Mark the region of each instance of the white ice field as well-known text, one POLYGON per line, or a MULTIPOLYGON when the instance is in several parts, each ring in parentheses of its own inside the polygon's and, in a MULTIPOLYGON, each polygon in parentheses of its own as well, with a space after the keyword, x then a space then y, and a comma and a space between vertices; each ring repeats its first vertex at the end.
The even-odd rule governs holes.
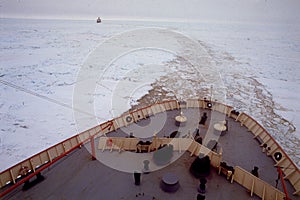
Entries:
MULTIPOLYGON (((249 114, 259 121, 272 135, 287 152, 295 163, 300 165, 300 117, 300 33, 300 24, 264 23, 231 23, 217 22, 187 23, 179 22, 105 21, 99 25, 93 21, 0 19, 0 161, 0 171, 42 150, 87 128, 115 117, 137 103, 139 99, 155 86, 161 88, 167 97, 182 99, 199 97, 199 94, 211 95, 210 89, 213 84, 213 97, 249 114), (103 45, 118 39, 122 34, 141 29, 147 32, 149 28, 158 28, 168 33, 159 35, 156 41, 145 35, 144 40, 150 42, 117 56, 97 74, 96 86, 92 93, 87 93, 93 100, 93 112, 81 120, 92 123, 80 128, 73 111, 74 89, 79 80, 80 70, 94 60, 89 57, 103 45), (200 47, 200 51, 181 41, 178 52, 171 48, 178 34, 188 38, 200 47), (206 68, 195 69, 191 63, 198 60, 192 56, 203 53, 208 60, 206 68), (166 48, 151 47, 151 42, 165 44, 166 48), (218 84, 210 80, 219 79, 218 84), (185 57, 178 55, 181 50, 185 57)), ((128 39, 134 41, 129 34, 128 39)), ((126 41, 121 45, 126 45, 126 41)))

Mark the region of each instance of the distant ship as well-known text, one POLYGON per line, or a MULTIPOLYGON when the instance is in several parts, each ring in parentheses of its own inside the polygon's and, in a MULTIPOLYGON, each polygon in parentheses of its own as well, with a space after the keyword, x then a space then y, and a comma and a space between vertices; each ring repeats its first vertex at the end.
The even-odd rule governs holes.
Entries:
POLYGON ((102 18, 98 17, 96 22, 99 23, 101 23, 101 19, 102 18))

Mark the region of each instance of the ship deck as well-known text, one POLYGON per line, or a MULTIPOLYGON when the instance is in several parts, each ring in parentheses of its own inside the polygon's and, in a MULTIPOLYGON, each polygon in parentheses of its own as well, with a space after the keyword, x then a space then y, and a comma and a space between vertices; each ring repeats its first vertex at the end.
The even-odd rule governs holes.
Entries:
MULTIPOLYGON (((100 162, 101 158, 107 158, 115 156, 122 156, 124 152, 96 149, 96 154, 97 160, 92 160, 89 152, 91 147, 90 143, 87 143, 66 156, 41 173, 46 179, 24 192, 21 186, 4 197, 4 199, 110 199, 114 200, 153 199, 159 199, 163 200, 168 199, 176 200, 183 199, 197 199, 199 180, 190 173, 189 168, 196 157, 191 155, 188 151, 181 153, 174 150, 172 161, 164 167, 146 174, 141 174, 141 185, 134 185, 133 171, 130 173, 119 171, 100 162), (175 193, 168 193, 163 191, 160 187, 162 176, 168 172, 172 172, 178 176, 180 187, 175 193)), ((212 139, 217 140, 219 144, 218 148, 222 147, 223 157, 223 161, 232 166, 239 166, 250 172, 254 166, 258 166, 259 178, 273 186, 275 186, 278 173, 273 159, 267 156, 262 150, 259 143, 248 130, 238 122, 218 112, 196 108, 190 108, 182 110, 174 110, 157 114, 133 124, 110 133, 106 136, 115 137, 128 137, 128 133, 132 132, 135 137, 143 138, 143 140, 149 140, 155 132, 157 137, 168 137, 172 132, 177 131, 181 133, 180 137, 185 137, 189 133, 194 134, 201 116, 205 112, 208 114, 207 127, 200 127, 200 136, 203 137, 203 145, 207 144, 212 139), (225 135, 219 137, 215 134, 213 125, 217 122, 224 119, 228 120, 228 130, 225 135), (179 115, 181 111, 188 118, 185 127, 179 127, 175 125, 175 117, 179 115)), ((251 197, 250 192, 236 182, 230 183, 225 176, 218 175, 217 170, 212 168, 207 180, 205 198, 210 199, 261 199, 254 195, 251 197)), ((153 152, 148 153, 139 153, 140 157, 138 158, 140 163, 146 159, 150 161, 150 168, 156 164, 152 162, 153 152)), ((285 181, 291 199, 300 199, 300 196, 291 196, 294 190, 290 183, 285 181)), ((278 189, 283 191, 281 183, 279 180, 278 189)), ((97 146, 99 138, 95 140, 97 146)))

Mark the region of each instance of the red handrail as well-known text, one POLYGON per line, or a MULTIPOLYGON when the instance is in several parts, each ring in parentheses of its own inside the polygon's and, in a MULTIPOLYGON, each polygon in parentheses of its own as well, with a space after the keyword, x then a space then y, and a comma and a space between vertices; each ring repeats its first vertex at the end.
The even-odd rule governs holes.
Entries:
POLYGON ((67 154, 71 152, 77 148, 84 143, 82 142, 80 143, 74 147, 54 159, 41 167, 38 169, 33 173, 27 176, 21 180, 10 187, 6 190, 0 194, 0 198, 4 196, 12 191, 22 184, 27 181, 31 178, 35 176, 35 175, 39 173, 61 159, 62 158, 67 154))
MULTIPOLYGON (((94 134, 93 135, 89 134, 89 137, 84 140, 80 142, 78 138, 79 137, 84 134, 97 127, 98 126, 96 126, 89 129, 83 132, 73 136, 57 144, 50 147, 45 150, 40 152, 21 162, 5 170, 6 171, 8 171, 19 165, 27 160, 29 160, 42 153, 46 152, 51 149, 59 145, 64 143, 64 142, 72 140, 73 138, 77 138, 78 142, 78 144, 73 147, 59 156, 55 158, 36 170, 35 172, 30 174, 19 181, 0 194, 0 198, 4 196, 19 186, 23 183, 50 166, 62 158, 69 153, 73 151, 80 146, 89 140, 93 140, 94 138, 98 133, 98 132, 94 134)), ((266 134, 268 134, 273 141, 278 147, 295 168, 298 172, 300 172, 298 168, 281 147, 267 131, 259 123, 250 116, 243 112, 247 117, 252 119, 257 125, 263 129, 266 134)), ((102 131, 107 128, 113 126, 113 120, 126 116, 126 114, 124 114, 119 117, 111 120, 110 120, 99 125, 97 125, 100 126, 100 130, 102 131), (103 125, 107 125, 103 128, 102 127, 103 125)), ((129 112, 128 113, 130 114, 135 113, 148 108, 156 104, 161 104, 173 102, 179 103, 175 100, 169 100, 167 101, 160 102, 129 112)), ((228 106, 222 103, 218 102, 211 102, 214 103, 220 104, 224 106, 228 106)), ((282 170, 280 169, 281 175, 282 181, 283 179, 282 170)), ((285 186, 284 184, 284 188, 285 192, 287 192, 285 186)), ((198 99, 198 101, 204 101, 199 99, 198 99)), ((1 175, 4 171, 0 173, 1 175)))
POLYGON ((285 183, 283 176, 283 174, 280 166, 278 166, 277 169, 280 176, 281 181, 284 191, 284 192, 286 196, 286 200, 291 200, 288 195, 287 189, 285 183))

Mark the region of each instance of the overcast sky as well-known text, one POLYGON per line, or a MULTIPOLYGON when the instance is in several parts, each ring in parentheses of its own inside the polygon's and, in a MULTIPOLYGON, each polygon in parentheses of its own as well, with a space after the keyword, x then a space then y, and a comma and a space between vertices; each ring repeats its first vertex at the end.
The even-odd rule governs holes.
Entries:
POLYGON ((300 0, 0 0, 0 18, 8 17, 45 18, 58 18, 93 19, 99 16, 104 19, 113 18, 148 19, 196 20, 200 21, 205 20, 245 21, 263 21, 267 20, 287 22, 292 21, 300 21, 300 0))

